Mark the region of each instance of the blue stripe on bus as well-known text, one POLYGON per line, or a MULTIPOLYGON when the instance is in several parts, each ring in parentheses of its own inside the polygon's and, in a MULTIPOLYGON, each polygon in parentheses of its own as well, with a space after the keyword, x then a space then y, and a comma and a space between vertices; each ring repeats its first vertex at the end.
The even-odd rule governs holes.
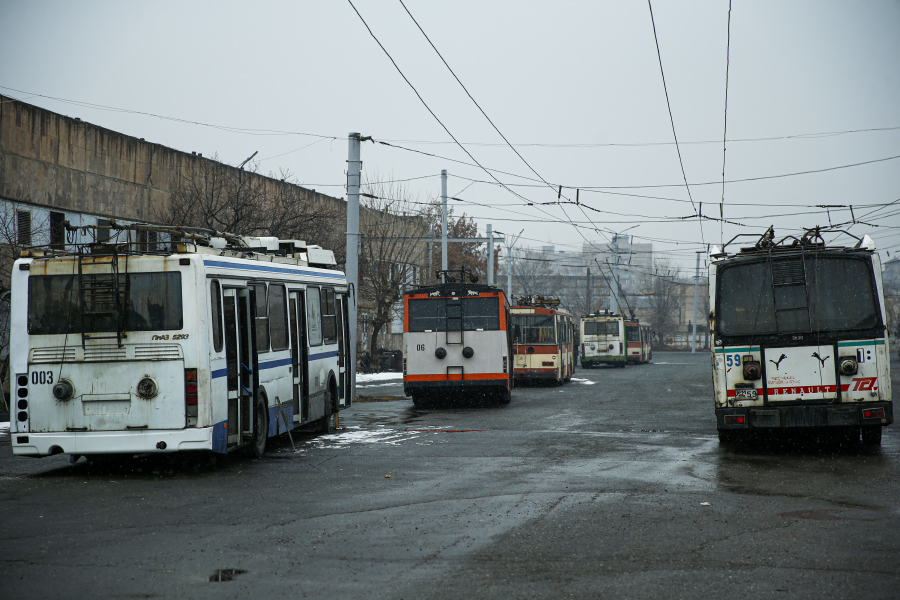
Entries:
POLYGON ((318 360, 332 357, 336 357, 338 355, 338 351, 331 351, 329 352, 325 352, 317 354, 311 354, 309 357, 309 361, 318 360))
POLYGON ((277 367, 282 366, 287 366, 292 364, 292 358, 288 356, 288 358, 269 361, 267 362, 260 362, 258 368, 260 370, 268 369, 277 367))
POLYGON ((227 366, 226 368, 214 370, 211 372, 211 376, 213 379, 222 377, 226 377, 228 375, 228 371, 227 366))
POLYGON ((302 270, 267 266, 248 265, 244 264, 219 261, 208 261, 204 260, 204 265, 226 268, 277 273, 281 273, 295 275, 303 275, 328 278, 341 279, 346 279, 343 274, 322 273, 302 270))

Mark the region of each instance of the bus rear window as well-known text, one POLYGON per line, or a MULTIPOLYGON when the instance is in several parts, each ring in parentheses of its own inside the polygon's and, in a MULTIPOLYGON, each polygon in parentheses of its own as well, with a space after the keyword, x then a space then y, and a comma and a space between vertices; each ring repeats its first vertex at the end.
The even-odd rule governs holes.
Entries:
POLYGON ((619 321, 584 321, 584 335, 619 335, 619 321))
POLYGON ((867 329, 881 325, 871 265, 867 260, 850 257, 818 257, 811 255, 804 260, 800 257, 735 265, 721 269, 717 284, 717 329, 722 335, 752 335, 862 329, 867 329))
MULTIPOLYGON (((448 331, 447 298, 430 298, 426 299, 408 299, 408 331, 413 332, 436 331, 448 331)), ((499 309, 499 297, 493 297, 461 298, 458 302, 461 308, 462 329, 467 331, 480 330, 500 330, 499 309)), ((455 330, 460 326, 456 311, 450 315, 450 329, 455 330)))
MULTIPOLYGON (((29 277, 28 294, 28 332, 33 335, 47 335, 86 332, 84 333, 116 332, 116 323, 111 313, 115 308, 113 295, 103 295, 90 291, 100 288, 108 276, 98 275, 83 275, 83 285, 79 286, 78 275, 37 275, 29 277)), ((177 272, 161 273, 132 273, 119 275, 120 316, 123 331, 152 331, 179 330, 183 328, 183 319, 181 274, 177 272)))

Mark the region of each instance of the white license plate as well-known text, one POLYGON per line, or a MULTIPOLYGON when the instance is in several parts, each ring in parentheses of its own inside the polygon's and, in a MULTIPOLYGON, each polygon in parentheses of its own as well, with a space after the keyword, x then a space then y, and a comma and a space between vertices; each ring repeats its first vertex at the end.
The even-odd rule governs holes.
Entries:
POLYGON ((737 389, 735 396, 736 398, 751 399, 758 399, 758 391, 754 389, 737 389))

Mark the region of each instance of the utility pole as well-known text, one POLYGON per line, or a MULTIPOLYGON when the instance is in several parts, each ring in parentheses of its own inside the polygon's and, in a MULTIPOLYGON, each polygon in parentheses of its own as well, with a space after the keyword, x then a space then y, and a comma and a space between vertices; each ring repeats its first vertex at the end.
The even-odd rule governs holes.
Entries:
POLYGON ((591 294, 591 271, 590 266, 587 266, 586 281, 586 289, 587 309, 586 314, 591 314, 592 301, 591 294))
POLYGON ((512 301, 512 249, 519 238, 524 231, 524 228, 514 237, 507 234, 502 234, 504 237, 503 242, 507 249, 507 296, 511 303, 512 301))
MULTIPOLYGON (((441 170, 441 187, 442 209, 442 216, 441 220, 442 226, 442 271, 448 271, 448 248, 447 243, 448 228, 447 215, 448 211, 447 200, 447 170, 441 170)), ((444 277, 442 273, 442 282, 444 277)))
MULTIPOLYGON (((618 280, 619 247, 619 238, 618 234, 614 234, 613 241, 613 245, 614 261, 612 271, 612 275, 613 283, 617 284, 618 280)), ((615 314, 621 314, 618 296, 614 286, 610 285, 610 298, 609 307, 615 314)))
POLYGON ((345 397, 352 401, 355 396, 357 339, 357 321, 358 273, 358 259, 360 243, 359 234, 359 202, 361 163, 361 141, 359 133, 351 132, 348 138, 347 203, 346 273, 347 282, 353 296, 348 303, 349 347, 350 352, 349 363, 350 382, 348 392, 345 397))
POLYGON ((487 276, 487 281, 488 285, 493 285, 494 281, 494 256, 493 237, 492 224, 487 224, 486 228, 488 240, 488 253, 487 276))
POLYGON ((700 258, 703 251, 696 251, 696 265, 694 287, 693 316, 691 338, 691 352, 695 354, 696 344, 697 311, 698 301, 698 287, 700 276, 700 258))

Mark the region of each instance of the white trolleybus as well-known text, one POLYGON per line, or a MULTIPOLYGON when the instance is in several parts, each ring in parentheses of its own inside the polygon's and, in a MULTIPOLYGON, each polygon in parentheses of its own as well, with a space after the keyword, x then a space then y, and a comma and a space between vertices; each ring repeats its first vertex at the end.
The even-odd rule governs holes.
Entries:
POLYGON ((34 249, 15 262, 12 273, 11 366, 14 398, 10 433, 14 454, 26 456, 126 454, 202 450, 223 453, 248 445, 256 455, 264 454, 267 438, 305 424, 327 428, 336 412, 350 405, 346 276, 328 267, 335 265, 332 251, 274 238, 243 238, 209 231, 111 223, 114 235, 108 243, 68 245, 69 250, 34 249), (118 244, 116 238, 134 231, 144 243, 118 244), (146 244, 160 234, 171 235, 175 242, 146 244))
POLYGON ((465 282, 466 272, 442 271, 445 283, 425 286, 407 291, 404 296, 403 373, 404 391, 418 407, 430 400, 457 396, 494 398, 503 404, 511 401, 513 354, 508 300, 502 289, 491 285, 465 282))
POLYGON ((811 230, 799 239, 791 236, 776 242, 772 227, 755 244, 732 254, 713 248, 709 270, 713 375, 717 426, 720 440, 727 443, 746 432, 784 428, 845 428, 846 432, 867 444, 880 445, 882 427, 893 422, 889 356, 880 260, 868 235, 849 247, 826 245, 823 236, 844 233, 836 230, 811 230))
POLYGON ((651 325, 635 319, 630 320, 620 315, 607 311, 601 313, 595 313, 581 319, 580 327, 581 341, 581 367, 588 368, 605 364, 623 368, 628 364, 644 364, 652 360, 651 333, 651 325))
POLYGON ((526 381, 544 381, 556 385, 561 385, 571 380, 575 366, 575 333, 572 314, 559 308, 560 299, 536 295, 517 298, 517 304, 510 309, 513 321, 513 341, 515 349, 514 377, 516 382, 522 383, 526 381))

